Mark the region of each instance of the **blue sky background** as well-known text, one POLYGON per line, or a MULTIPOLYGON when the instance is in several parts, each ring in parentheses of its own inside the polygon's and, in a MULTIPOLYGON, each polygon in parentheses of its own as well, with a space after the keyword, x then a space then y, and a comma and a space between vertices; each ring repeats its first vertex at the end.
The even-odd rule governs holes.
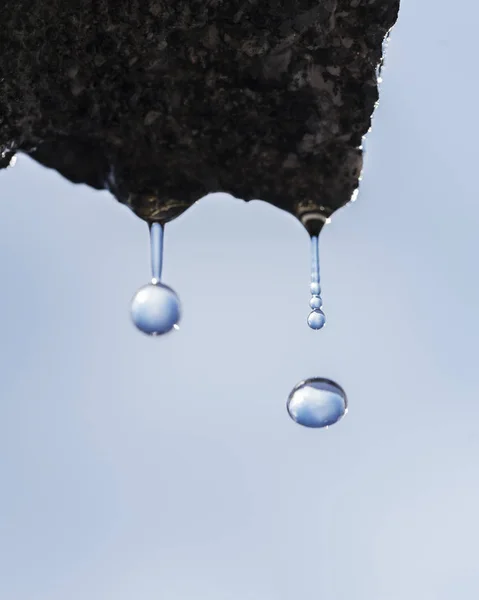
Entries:
POLYGON ((477 347, 479 334, 477 143, 476 29, 479 7, 473 0, 460 0, 454 13, 449 2, 403 0, 401 17, 389 45, 379 110, 367 142, 366 165, 359 200, 337 214, 321 236, 323 298, 329 324, 321 333, 308 330, 309 239, 302 227, 290 216, 267 205, 209 196, 167 227, 164 279, 181 295, 184 311, 181 331, 163 339, 149 339, 133 330, 128 313, 131 296, 150 277, 147 227, 106 193, 73 185, 21 156, 14 168, 0 174, 0 597, 10 600, 184 600, 385 600, 470 600, 478 598, 479 396, 477 347), (313 375, 336 379, 349 394, 350 412, 342 422, 326 431, 310 431, 294 425, 284 409, 289 390, 300 380, 313 375))

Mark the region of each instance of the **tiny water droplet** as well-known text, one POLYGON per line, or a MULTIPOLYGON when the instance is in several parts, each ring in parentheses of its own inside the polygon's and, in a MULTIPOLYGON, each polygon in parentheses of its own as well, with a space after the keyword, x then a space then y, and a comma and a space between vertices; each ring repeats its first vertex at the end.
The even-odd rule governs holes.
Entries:
POLYGON ((287 409, 290 416, 295 422, 306 427, 313 428, 319 428, 328 427, 336 423, 347 413, 348 407, 347 397, 343 389, 337 384, 330 380, 322 378, 312 378, 301 382, 294 388, 289 396, 287 403, 287 409))
POLYGON ((319 330, 325 325, 326 319, 323 311, 321 310, 322 306, 320 279, 319 252, 319 238, 317 235, 311 237, 311 276, 310 291, 311 293, 310 306, 313 310, 309 315, 307 321, 310 328, 314 330, 319 330))
POLYGON ((153 223, 150 227, 151 259, 152 275, 151 283, 144 286, 135 294, 131 306, 131 315, 133 322, 139 330, 148 335, 155 336, 166 334, 173 329, 179 329, 178 323, 181 315, 180 302, 176 293, 169 287, 161 283, 163 256, 163 226, 159 223, 153 223))
POLYGON ((309 315, 307 321, 310 328, 314 330, 318 330, 323 328, 325 324, 326 320, 324 313, 321 309, 314 309, 309 315))

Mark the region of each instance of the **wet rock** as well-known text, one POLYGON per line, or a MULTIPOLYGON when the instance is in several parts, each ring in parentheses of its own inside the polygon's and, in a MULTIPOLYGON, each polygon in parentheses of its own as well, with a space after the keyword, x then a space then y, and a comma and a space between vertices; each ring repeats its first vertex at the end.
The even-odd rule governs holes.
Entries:
POLYGON ((1 29, 0 40, 0 168, 6 167, 13 153, 22 151, 76 183, 107 189, 147 220, 170 220, 208 192, 224 191, 244 199, 261 199, 299 216, 318 211, 325 217, 348 202, 357 185, 362 166, 361 138, 368 130, 378 96, 377 75, 382 58, 382 42, 398 16, 399 0, 85 0, 0 0, 1 29))

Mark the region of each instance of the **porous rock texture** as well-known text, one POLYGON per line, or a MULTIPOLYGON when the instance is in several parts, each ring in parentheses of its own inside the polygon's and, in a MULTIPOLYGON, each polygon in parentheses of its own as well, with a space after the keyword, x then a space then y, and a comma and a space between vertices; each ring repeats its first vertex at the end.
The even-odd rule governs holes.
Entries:
POLYGON ((362 166, 361 138, 368 131, 378 96, 378 70, 382 60, 383 40, 397 18, 400 0, 0 0, 0 169, 7 166, 15 152, 22 151, 71 180, 100 189, 106 188, 146 220, 168 221, 209 192, 223 191, 244 199, 262 199, 301 218, 307 213, 320 213, 324 218, 348 202, 357 186, 362 166))

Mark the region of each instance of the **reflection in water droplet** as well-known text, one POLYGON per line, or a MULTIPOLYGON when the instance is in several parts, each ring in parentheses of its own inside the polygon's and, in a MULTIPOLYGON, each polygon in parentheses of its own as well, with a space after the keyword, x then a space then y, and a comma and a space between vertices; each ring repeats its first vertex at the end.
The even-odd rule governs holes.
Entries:
POLYGON ((141 288, 137 293, 133 299, 131 309, 131 315, 134 323, 138 329, 146 334, 154 336, 161 335, 167 333, 176 327, 180 319, 180 305, 178 296, 172 289, 165 285, 160 283, 150 283, 141 288))
POLYGON ((131 314, 133 322, 139 330, 146 334, 154 336, 165 334, 174 329, 179 329, 178 324, 181 314, 179 298, 171 288, 161 283, 163 259, 163 226, 159 223, 153 223, 150 227, 152 281, 140 289, 133 299, 131 307, 131 314))
POLYGON ((287 403, 287 410, 292 419, 297 423, 306 427, 315 428, 327 427, 334 424, 338 421, 347 413, 348 407, 347 397, 343 389, 337 384, 330 380, 322 378, 312 378, 301 382, 294 388, 289 397, 287 403))
POLYGON ((310 300, 310 305, 313 310, 308 317, 307 322, 311 329, 318 330, 324 326, 326 319, 322 309, 322 304, 320 282, 319 249, 319 236, 311 236, 311 248, 312 252, 311 259, 311 276, 310 291, 312 296, 310 300))

